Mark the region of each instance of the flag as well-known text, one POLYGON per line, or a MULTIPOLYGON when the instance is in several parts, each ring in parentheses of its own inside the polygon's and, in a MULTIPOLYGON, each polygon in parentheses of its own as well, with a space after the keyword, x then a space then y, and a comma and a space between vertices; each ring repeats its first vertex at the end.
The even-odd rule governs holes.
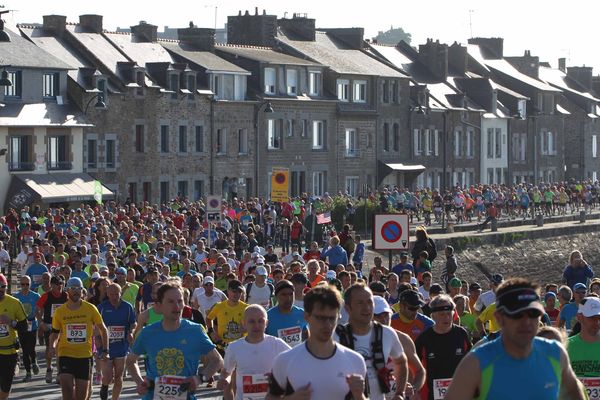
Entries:
POLYGON ((94 198, 98 204, 102 204, 102 197, 103 193, 102 186, 101 182, 99 180, 95 180, 94 183, 94 198))
POLYGON ((331 223, 331 213, 329 212, 324 212, 326 213, 318 214, 317 217, 317 224, 322 224, 331 223))

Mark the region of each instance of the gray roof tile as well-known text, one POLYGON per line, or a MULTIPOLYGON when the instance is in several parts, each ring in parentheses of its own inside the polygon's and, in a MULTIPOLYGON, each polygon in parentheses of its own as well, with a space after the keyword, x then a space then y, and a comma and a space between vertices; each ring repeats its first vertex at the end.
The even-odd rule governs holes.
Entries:
POLYGON ((202 67, 209 71, 219 71, 237 73, 246 74, 250 73, 242 68, 219 57, 213 53, 206 51, 200 51, 196 50, 191 46, 182 43, 174 42, 160 41, 160 43, 165 49, 202 67))
POLYGON ((9 65, 14 67, 51 69, 66 70, 72 68, 55 56, 43 50, 34 44, 22 37, 17 33, 5 28, 5 32, 9 35, 11 42, 0 42, 0 65, 9 65))

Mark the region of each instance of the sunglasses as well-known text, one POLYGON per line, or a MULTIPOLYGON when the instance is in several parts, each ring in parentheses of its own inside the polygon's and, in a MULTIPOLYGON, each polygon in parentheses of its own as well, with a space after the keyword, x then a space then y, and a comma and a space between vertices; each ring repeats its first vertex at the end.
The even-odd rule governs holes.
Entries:
POLYGON ((421 308, 418 306, 414 306, 406 305, 407 308, 411 311, 417 311, 421 308))
POLYGON ((76 286, 72 286, 68 288, 68 290, 79 291, 83 290, 82 289, 81 287, 76 286))
POLYGON ((519 320, 526 316, 530 319, 536 319, 540 317, 541 317, 542 313, 540 310, 532 309, 528 310, 526 310, 519 312, 515 314, 510 314, 504 313, 504 315, 513 320, 519 320))

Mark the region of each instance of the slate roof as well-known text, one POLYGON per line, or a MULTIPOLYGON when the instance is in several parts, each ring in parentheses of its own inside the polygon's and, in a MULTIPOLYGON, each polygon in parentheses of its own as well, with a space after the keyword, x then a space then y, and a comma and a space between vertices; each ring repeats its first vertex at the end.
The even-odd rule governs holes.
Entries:
POLYGON ((216 50, 246 58, 252 60, 269 64, 279 64, 301 66, 319 66, 319 63, 296 57, 276 51, 272 48, 265 47, 222 44, 216 44, 216 50))
POLYGON ((36 103, 32 104, 16 103, 6 103, 0 109, 0 126, 24 126, 33 127, 37 126, 54 127, 80 127, 93 126, 85 122, 83 118, 83 114, 72 105, 61 105, 54 103, 36 103))
POLYGON ((164 62, 169 63, 173 63, 174 61, 169 52, 160 44, 156 42, 138 42, 132 34, 128 33, 124 33, 104 32, 105 37, 129 57, 132 61, 136 62, 139 66, 144 67, 149 63, 164 62))
POLYGON ((570 79, 567 76, 562 70, 544 67, 539 67, 539 77, 551 85, 557 87, 557 88, 595 102, 600 102, 600 100, 588 92, 584 92, 582 88, 570 79))
POLYGON ((168 51, 192 62, 207 70, 207 72, 228 72, 248 75, 251 73, 244 69, 219 57, 213 53, 206 51, 201 51, 195 50, 193 46, 178 42, 174 42, 160 41, 160 45, 164 47, 168 51))
POLYGON ((0 42, 0 65, 9 65, 13 67, 65 70, 72 68, 68 64, 51 54, 38 47, 34 44, 25 39, 19 34, 10 30, 5 27, 4 31, 10 36, 10 42, 0 42))
POLYGON ((340 74, 393 77, 407 77, 400 72, 376 60, 361 50, 352 49, 337 41, 331 37, 324 31, 316 31, 314 42, 306 41, 293 40, 280 30, 277 37, 278 40, 319 63, 327 66, 332 70, 340 74))

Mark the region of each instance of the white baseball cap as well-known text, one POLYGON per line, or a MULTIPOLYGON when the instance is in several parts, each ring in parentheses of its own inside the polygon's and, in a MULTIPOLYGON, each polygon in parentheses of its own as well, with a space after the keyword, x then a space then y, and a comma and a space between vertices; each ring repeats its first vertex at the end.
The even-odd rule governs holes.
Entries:
POLYGON ((374 314, 380 314, 385 312, 389 313, 393 313, 393 312, 387 301, 381 296, 375 295, 374 297, 373 295, 374 307, 374 314))
POLYGON ((600 315, 600 299, 595 297, 587 297, 584 304, 580 304, 578 309, 578 313, 582 313, 584 317, 592 317, 600 315))

